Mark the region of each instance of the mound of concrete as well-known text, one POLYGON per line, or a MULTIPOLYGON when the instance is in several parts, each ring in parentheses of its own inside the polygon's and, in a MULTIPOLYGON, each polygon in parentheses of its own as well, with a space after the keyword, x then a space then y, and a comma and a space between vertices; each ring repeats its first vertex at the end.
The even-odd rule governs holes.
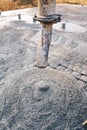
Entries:
POLYGON ((41 27, 39 23, 33 23, 33 15, 37 12, 37 8, 18 10, 12 11, 2 12, 0 18, 0 130, 83 130, 82 124, 87 118, 87 16, 87 6, 73 5, 63 4, 65 5, 57 5, 56 10, 58 14, 62 14, 62 19, 61 23, 55 24, 53 27, 53 35, 51 44, 49 52, 49 61, 48 59, 49 66, 45 69, 38 69, 31 65, 35 63, 38 44, 41 39, 41 27), (18 19, 18 14, 21 14, 21 20, 18 19), (62 27, 65 22, 65 29, 62 27))
POLYGON ((11 85, 6 87, 2 92, 0 96, 1 101, 0 104, 0 130, 75 130, 79 129, 82 130, 81 124, 86 118, 86 100, 85 87, 81 88, 74 78, 68 74, 54 70, 49 67, 46 69, 37 69, 33 67, 33 68, 30 69, 22 73, 12 81, 11 85))

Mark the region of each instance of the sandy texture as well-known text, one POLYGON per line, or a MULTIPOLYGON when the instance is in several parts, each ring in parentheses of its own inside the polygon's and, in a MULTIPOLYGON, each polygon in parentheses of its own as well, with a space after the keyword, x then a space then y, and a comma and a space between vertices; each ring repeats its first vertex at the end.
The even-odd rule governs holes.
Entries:
POLYGON ((67 5, 57 5, 57 13, 63 14, 62 18, 62 22, 54 25, 53 30, 53 35, 49 55, 49 66, 44 69, 39 69, 33 66, 36 59, 37 47, 40 41, 41 33, 41 27, 39 23, 33 23, 31 17, 37 12, 37 8, 30 9, 26 9, 15 11, 2 12, 2 14, 0 17, 0 130, 79 130, 83 130, 81 123, 87 119, 87 16, 86 18, 87 12, 87 7, 83 6, 67 5), (65 29, 62 29, 62 23, 66 23, 65 29), (21 15, 21 20, 18 20, 18 16, 19 12, 21 15))

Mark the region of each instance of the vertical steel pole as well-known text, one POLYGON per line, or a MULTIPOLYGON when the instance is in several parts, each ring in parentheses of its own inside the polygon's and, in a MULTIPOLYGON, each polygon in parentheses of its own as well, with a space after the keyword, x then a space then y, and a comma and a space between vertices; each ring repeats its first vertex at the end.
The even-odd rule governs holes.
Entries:
MULTIPOLYGON (((41 43, 39 43, 38 48, 36 63, 36 66, 42 68, 46 67, 48 64, 48 59, 49 47, 51 42, 52 32, 52 28, 53 22, 49 22, 43 21, 41 22, 40 20, 42 27, 42 34, 41 43)), ((38 0, 38 17, 44 19, 54 14, 56 9, 56 0, 38 0)))

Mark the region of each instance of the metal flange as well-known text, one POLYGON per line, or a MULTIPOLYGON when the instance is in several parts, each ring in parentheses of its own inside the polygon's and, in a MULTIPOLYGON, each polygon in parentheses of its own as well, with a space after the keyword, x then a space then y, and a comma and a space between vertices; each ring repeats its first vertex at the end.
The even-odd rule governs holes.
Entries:
POLYGON ((39 14, 39 16, 35 14, 33 18, 33 21, 36 22, 37 21, 45 23, 56 23, 61 21, 61 17, 62 15, 57 14, 45 16, 40 16, 39 14))

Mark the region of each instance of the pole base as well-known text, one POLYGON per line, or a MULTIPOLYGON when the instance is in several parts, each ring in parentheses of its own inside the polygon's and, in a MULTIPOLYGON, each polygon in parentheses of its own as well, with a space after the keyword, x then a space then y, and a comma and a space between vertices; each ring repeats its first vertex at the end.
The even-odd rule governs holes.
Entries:
POLYGON ((44 68, 48 66, 48 57, 49 45, 45 45, 43 48, 43 46, 39 46, 37 54, 37 58, 36 61, 35 66, 39 68, 44 68))
POLYGON ((45 68, 50 65, 48 64, 44 65, 35 63, 34 67, 43 68, 45 68))

